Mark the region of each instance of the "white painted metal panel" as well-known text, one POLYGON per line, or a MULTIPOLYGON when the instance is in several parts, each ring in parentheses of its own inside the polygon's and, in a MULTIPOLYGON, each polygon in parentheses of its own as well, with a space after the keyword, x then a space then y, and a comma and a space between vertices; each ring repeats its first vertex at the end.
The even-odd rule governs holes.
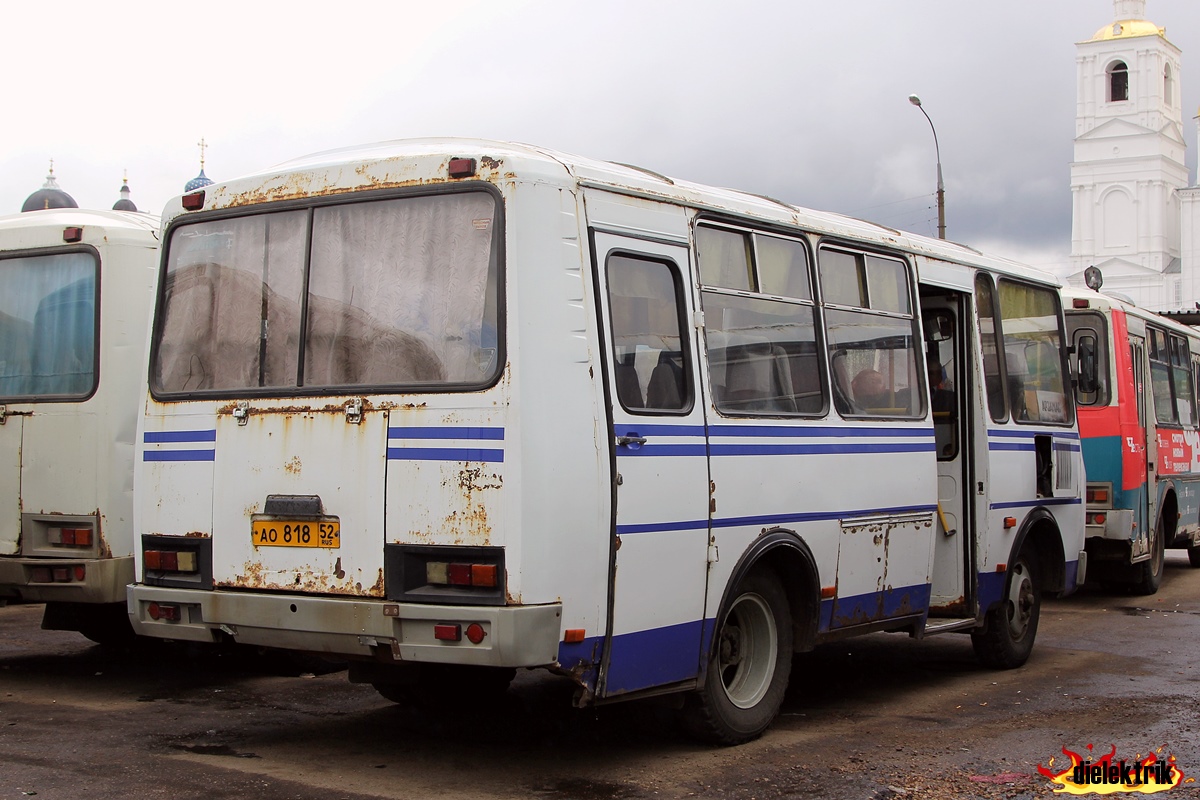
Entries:
MULTIPOLYGON (((359 424, 350 424, 338 398, 324 398, 297 406, 276 401, 255 401, 243 426, 229 413, 217 417, 213 515, 213 577, 215 585, 251 588, 382 597, 384 593, 383 550, 383 492, 386 462, 387 414, 380 410, 365 411, 359 424), (251 537, 251 520, 264 513, 268 495, 319 496, 324 516, 337 518, 341 526, 340 548, 255 545, 251 537)), ((280 514, 280 526, 288 521, 280 514)))

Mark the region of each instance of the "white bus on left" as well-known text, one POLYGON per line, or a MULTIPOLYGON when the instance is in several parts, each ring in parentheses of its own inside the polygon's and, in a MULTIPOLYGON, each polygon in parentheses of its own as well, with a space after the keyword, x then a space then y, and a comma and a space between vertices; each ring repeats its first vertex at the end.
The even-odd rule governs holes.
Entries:
POLYGON ((0 218, 0 601, 16 598, 45 604, 44 628, 76 630, 101 643, 132 637, 125 606, 126 585, 134 580, 132 498, 134 443, 158 251, 158 217, 134 212, 69 209, 31 211, 0 218))

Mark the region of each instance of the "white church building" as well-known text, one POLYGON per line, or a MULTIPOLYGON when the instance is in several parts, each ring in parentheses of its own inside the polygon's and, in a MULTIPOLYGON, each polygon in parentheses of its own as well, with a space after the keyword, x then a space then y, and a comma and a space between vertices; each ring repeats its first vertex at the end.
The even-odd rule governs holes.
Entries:
POLYGON ((1082 287, 1084 269, 1093 265, 1102 270, 1105 292, 1127 296, 1146 309, 1160 311, 1194 307, 1200 295, 1200 186, 1190 186, 1185 158, 1180 85, 1182 52, 1168 40, 1166 31, 1145 18, 1146 0, 1114 0, 1115 19, 1077 46, 1077 115, 1071 178, 1073 202, 1072 247, 1067 282, 1082 287))

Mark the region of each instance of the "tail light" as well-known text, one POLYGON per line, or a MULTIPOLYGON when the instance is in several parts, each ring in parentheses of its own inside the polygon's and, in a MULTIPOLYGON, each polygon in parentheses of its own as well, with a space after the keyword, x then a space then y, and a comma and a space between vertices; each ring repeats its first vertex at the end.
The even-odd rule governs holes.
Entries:
POLYGON ((1106 485, 1088 485, 1086 492, 1086 503, 1089 505, 1111 507, 1111 489, 1106 485))
POLYGON ((78 564, 76 565, 34 567, 30 569, 29 578, 30 583, 61 583, 84 582, 87 574, 85 565, 78 564))
POLYGON ((154 602, 150 602, 147 606, 147 613, 153 620, 176 621, 180 621, 182 615, 180 606, 173 604, 167 604, 154 602))
POLYGON ((164 573, 196 573, 198 569, 198 561, 196 552, 189 550, 145 550, 143 554, 143 562, 145 570, 164 573))
POLYGON ((1089 513, 1087 515, 1086 524, 1093 525, 1104 525, 1108 516, 1104 513, 1089 513))
POLYGON ((503 547, 443 546, 387 544, 385 548, 385 582, 387 599, 398 601, 478 605, 503 605, 506 601, 506 574, 503 547))
POLYGON ((426 582, 431 585, 442 585, 495 588, 497 584, 497 568, 495 564, 476 564, 457 562, 450 562, 428 561, 426 565, 426 582))
POLYGON ((94 539, 92 529, 88 527, 76 527, 72 528, 62 527, 53 527, 46 530, 47 542, 50 546, 67 547, 91 547, 94 539))

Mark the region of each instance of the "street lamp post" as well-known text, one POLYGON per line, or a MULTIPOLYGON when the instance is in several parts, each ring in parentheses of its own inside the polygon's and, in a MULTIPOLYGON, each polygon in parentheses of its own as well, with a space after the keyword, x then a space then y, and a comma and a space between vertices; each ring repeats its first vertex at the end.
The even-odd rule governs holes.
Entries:
POLYGON ((936 131, 932 120, 924 110, 920 98, 915 94, 910 94, 908 100, 924 114, 931 127, 935 144, 935 152, 937 160, 937 195, 938 221, 938 239, 946 239, 944 191, 940 153, 936 131))

